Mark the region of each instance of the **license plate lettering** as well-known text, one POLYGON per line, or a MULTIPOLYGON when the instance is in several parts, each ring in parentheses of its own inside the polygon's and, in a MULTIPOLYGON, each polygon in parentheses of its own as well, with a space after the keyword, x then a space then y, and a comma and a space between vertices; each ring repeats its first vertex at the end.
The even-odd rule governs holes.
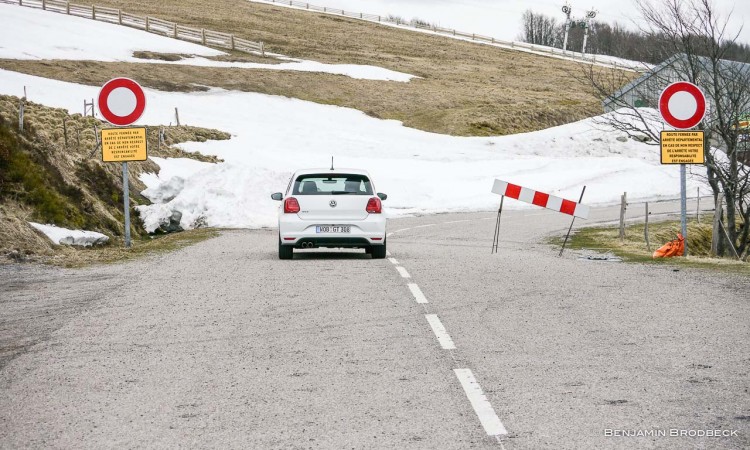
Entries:
POLYGON ((316 233, 351 233, 351 226, 338 226, 335 225, 331 226, 316 226, 316 233))

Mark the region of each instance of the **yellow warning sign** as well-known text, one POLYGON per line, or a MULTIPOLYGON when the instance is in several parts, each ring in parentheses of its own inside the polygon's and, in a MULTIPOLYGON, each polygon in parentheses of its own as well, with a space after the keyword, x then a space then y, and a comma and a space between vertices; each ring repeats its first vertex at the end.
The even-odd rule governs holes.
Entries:
POLYGON ((705 160, 704 149, 704 131, 661 131, 661 164, 704 164, 705 160))
POLYGON ((112 129, 102 129, 102 160, 105 162, 118 162, 141 161, 147 160, 147 151, 146 128, 112 128, 112 129))

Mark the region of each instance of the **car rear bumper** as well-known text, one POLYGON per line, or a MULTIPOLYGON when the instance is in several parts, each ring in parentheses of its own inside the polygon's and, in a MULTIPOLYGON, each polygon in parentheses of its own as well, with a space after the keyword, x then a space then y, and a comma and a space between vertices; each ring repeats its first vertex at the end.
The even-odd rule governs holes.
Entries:
POLYGON ((282 245, 293 246, 297 248, 303 248, 316 247, 339 248, 363 248, 375 245, 384 245, 386 235, 386 218, 380 214, 371 214, 366 219, 359 221, 322 221, 322 222, 302 220, 295 214, 283 214, 279 220, 279 232, 282 245), (351 227, 351 233, 316 233, 316 226, 325 226, 334 225, 351 227))

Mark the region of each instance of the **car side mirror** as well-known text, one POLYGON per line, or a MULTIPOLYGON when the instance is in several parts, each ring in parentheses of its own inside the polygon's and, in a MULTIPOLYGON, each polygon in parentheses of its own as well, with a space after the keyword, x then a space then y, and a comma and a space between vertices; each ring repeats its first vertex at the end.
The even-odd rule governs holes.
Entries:
POLYGON ((280 193, 275 193, 271 195, 271 198, 276 201, 281 201, 283 198, 283 194, 279 192, 280 193))
POLYGON ((389 197, 386 194, 382 193, 377 193, 377 196, 383 201, 384 201, 389 197))

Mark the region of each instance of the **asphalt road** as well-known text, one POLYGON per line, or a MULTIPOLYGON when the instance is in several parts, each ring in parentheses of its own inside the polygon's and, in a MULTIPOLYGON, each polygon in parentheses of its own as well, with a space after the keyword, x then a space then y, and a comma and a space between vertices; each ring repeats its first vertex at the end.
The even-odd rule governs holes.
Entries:
MULTIPOLYGON (((0 266, 0 448, 220 447, 225 448, 681 448, 750 448, 750 279, 701 271, 583 260, 573 251, 561 258, 542 239, 566 231, 569 220, 550 211, 532 210, 504 212, 498 254, 490 254, 495 213, 450 214, 389 221, 391 259, 373 260, 359 252, 301 251, 291 262, 276 259, 276 230, 222 232, 220 237, 171 254, 131 263, 75 271, 33 266, 0 266), (730 436, 705 437, 706 430, 730 436)), ((589 222, 617 219, 618 208, 598 208, 589 222)))

